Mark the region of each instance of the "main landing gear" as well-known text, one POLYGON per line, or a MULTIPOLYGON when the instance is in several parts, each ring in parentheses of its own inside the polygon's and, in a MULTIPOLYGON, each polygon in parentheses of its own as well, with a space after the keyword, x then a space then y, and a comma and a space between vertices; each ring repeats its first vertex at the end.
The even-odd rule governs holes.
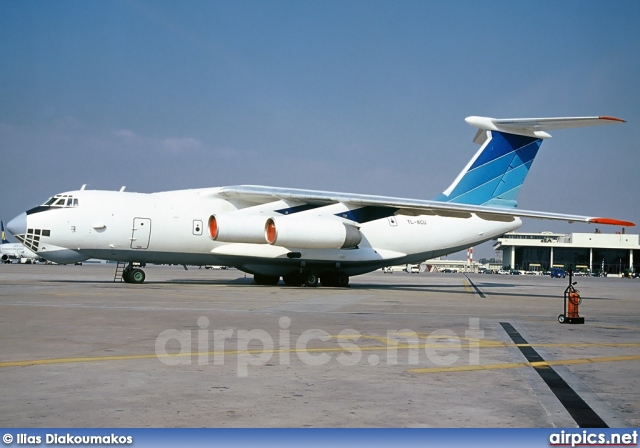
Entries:
MULTIPOLYGON (((349 283, 349 277, 345 274, 341 272, 330 272, 324 273, 319 276, 315 273, 308 271, 303 271, 303 272, 285 275, 282 278, 285 284, 289 286, 294 286, 317 287, 319 282, 323 286, 344 287, 348 287, 349 283)), ((254 277, 254 282, 259 285, 277 285, 281 277, 277 276, 273 276, 256 274, 254 277)))

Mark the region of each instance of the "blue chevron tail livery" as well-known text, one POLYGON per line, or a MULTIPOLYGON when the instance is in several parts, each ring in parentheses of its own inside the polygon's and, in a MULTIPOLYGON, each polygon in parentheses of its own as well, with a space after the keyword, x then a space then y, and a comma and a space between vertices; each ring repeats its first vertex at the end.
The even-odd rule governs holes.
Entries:
POLYGON ((473 116, 466 119, 467 123, 479 129, 473 141, 482 145, 481 147, 454 181, 443 193, 434 199, 439 201, 472 205, 479 205, 499 207, 517 207, 517 195, 524 182, 543 140, 552 137, 545 131, 560 129, 599 125, 625 121, 617 118, 602 116, 597 117, 513 119, 497 119, 473 116))

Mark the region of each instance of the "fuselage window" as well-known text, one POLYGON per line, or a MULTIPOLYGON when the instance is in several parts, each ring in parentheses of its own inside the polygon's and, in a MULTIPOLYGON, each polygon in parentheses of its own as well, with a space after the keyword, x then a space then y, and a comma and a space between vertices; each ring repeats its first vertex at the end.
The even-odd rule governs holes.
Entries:
POLYGON ((58 206, 64 206, 66 201, 65 198, 62 198, 60 199, 53 205, 58 206))
POLYGON ((79 203, 77 198, 76 200, 74 197, 73 202, 73 207, 78 207, 79 203))
POLYGON ((53 197, 51 198, 43 204, 46 206, 49 206, 53 204, 56 200, 57 198, 55 197, 53 197))

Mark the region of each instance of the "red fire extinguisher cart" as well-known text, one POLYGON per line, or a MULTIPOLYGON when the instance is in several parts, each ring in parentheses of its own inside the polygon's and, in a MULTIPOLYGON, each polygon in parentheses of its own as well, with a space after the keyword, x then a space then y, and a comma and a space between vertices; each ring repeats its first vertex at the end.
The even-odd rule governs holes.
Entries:
POLYGON ((569 267, 569 284, 564 293, 564 313, 558 316, 558 322, 568 324, 584 324, 584 317, 579 317, 579 306, 582 302, 579 291, 574 286, 578 283, 572 281, 572 269, 569 267))

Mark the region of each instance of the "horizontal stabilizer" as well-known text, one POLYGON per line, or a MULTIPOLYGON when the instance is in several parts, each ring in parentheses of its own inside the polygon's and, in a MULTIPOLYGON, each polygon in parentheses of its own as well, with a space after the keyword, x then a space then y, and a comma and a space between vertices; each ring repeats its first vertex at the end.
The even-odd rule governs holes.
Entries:
MULTIPOLYGON (((582 117, 535 118, 498 119, 486 117, 475 116, 471 116, 464 119, 468 124, 483 130, 499 131, 511 134, 540 138, 548 138, 552 137, 546 131, 594 126, 621 123, 626 121, 619 118, 606 116, 582 117)), ((474 140, 478 143, 482 143, 479 132, 474 140)))

